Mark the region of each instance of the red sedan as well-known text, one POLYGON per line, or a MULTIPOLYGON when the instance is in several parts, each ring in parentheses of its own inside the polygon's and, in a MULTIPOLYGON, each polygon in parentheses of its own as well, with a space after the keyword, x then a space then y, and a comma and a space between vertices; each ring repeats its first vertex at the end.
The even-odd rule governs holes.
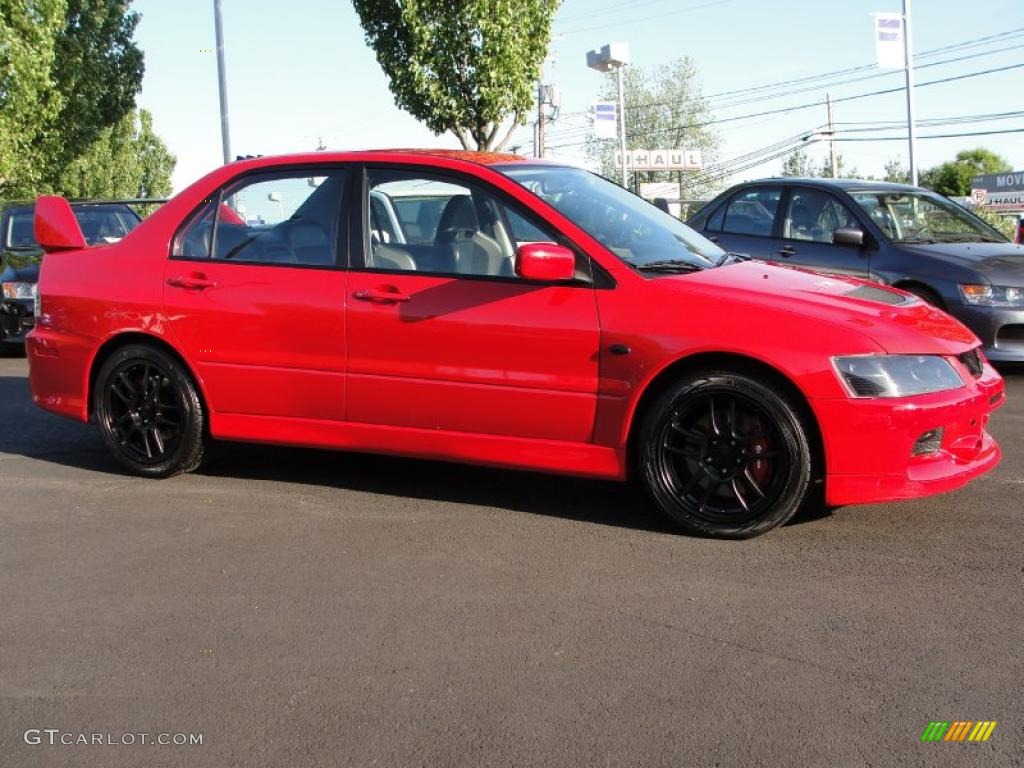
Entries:
POLYGON ((35 236, 46 249, 39 286, 38 324, 28 340, 33 399, 42 409, 96 424, 109 451, 128 471, 161 478, 198 468, 208 438, 388 453, 641 482, 666 513, 691 532, 737 539, 760 534, 788 520, 819 483, 830 506, 915 497, 954 489, 996 466, 1001 454, 985 425, 1004 397, 1003 381, 979 352, 977 339, 958 322, 907 293, 874 284, 752 262, 724 251, 648 203, 589 172, 512 156, 433 151, 394 151, 259 158, 223 166, 183 191, 117 244, 88 247, 65 200, 39 198, 35 236))

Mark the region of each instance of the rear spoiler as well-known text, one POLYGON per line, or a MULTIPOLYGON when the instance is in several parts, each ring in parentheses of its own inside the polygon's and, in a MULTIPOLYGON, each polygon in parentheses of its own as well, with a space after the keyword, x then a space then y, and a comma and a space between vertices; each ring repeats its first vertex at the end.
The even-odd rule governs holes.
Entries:
POLYGON ((40 247, 47 253, 87 248, 87 244, 78 222, 67 200, 59 196, 39 196, 36 202, 34 220, 34 236, 40 247))

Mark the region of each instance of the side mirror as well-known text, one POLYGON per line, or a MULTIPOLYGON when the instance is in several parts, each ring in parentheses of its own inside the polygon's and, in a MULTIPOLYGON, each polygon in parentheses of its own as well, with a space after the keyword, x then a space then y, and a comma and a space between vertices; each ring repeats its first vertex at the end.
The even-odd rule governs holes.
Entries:
POLYGON ((35 205, 34 222, 34 236, 40 247, 46 252, 52 252, 79 249, 88 247, 81 228, 67 200, 58 196, 39 196, 35 205))
POLYGON ((529 243, 519 247, 515 255, 515 274, 523 279, 547 282, 561 282, 574 280, 575 274, 575 254, 568 248, 552 243, 529 243))
POLYGON ((863 246, 864 242, 864 233, 861 229, 853 227, 842 227, 834 230, 832 234, 832 243, 840 245, 863 246))

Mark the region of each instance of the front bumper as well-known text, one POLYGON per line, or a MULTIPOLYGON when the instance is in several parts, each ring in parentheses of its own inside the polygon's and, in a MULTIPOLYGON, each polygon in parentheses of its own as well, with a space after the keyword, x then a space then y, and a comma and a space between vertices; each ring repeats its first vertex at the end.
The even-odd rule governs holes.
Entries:
POLYGON ((1003 380, 988 363, 976 380, 958 363, 962 378, 969 382, 964 388, 952 391, 898 399, 838 399, 814 400, 813 405, 821 426, 826 452, 826 503, 837 506, 915 498, 953 490, 995 467, 1001 458, 1000 448, 986 429, 990 416, 1005 400, 1003 380), (944 431, 939 451, 922 456, 912 456, 914 444, 923 433, 941 427, 944 431))
POLYGON ((0 342, 23 343, 26 335, 34 325, 33 304, 31 300, 12 299, 0 300, 0 342))
POLYGON ((953 309, 955 316, 969 328, 983 342, 985 355, 991 360, 1001 362, 1024 362, 1024 308, 988 307, 961 305, 953 309))

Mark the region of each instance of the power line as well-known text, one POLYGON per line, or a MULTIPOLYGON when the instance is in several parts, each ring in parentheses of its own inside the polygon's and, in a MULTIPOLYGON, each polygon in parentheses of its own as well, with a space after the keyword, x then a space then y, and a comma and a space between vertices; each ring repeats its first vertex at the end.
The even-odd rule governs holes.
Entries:
MULTIPOLYGON (((753 101, 788 95, 784 93, 777 93, 770 96, 762 96, 763 92, 775 90, 785 86, 803 84, 868 70, 875 69, 878 65, 871 63, 789 80, 780 81, 703 95, 704 100, 713 100, 720 97, 756 92, 760 95, 753 101)), ((966 40, 922 52, 914 56, 915 60, 986 44, 996 40, 1003 40, 1024 35, 1024 26, 1003 32, 966 40)), ((667 106, 677 103, 673 101, 659 101, 632 105, 631 109, 640 109, 656 106, 667 106)), ((960 61, 969 56, 924 64, 918 68, 960 61)), ((719 108, 727 108, 751 102, 737 102, 726 105, 719 105, 719 108)), ((585 115, 586 111, 579 112, 564 112, 562 116, 585 115)), ((899 74, 898 70, 878 74, 873 77, 899 74)), ((822 89, 843 83, 821 83, 822 89)), ((977 57, 998 51, 976 53, 977 57)))
MULTIPOLYGON (((780 114, 823 106, 827 103, 822 100, 765 111, 707 121, 703 123, 692 124, 683 128, 693 128, 748 119, 761 116, 780 114)), ((915 87, 919 88, 1002 72, 1017 69, 1024 67, 1024 63, 1015 64, 918 83, 915 87)), ((882 95, 905 91, 903 86, 885 89, 833 99, 833 103, 845 102, 882 95)), ((677 131, 681 128, 677 126, 673 128, 647 132, 640 134, 646 136, 660 135, 677 131)))
MULTIPOLYGON (((917 136, 918 139, 936 139, 957 138, 977 136, 1009 134, 1024 133, 1024 128, 1018 128, 1016 129, 1010 129, 983 131, 927 135, 923 136, 917 136)), ((836 136, 835 141, 849 142, 882 141, 906 141, 907 136, 866 137, 844 137, 836 136)))

